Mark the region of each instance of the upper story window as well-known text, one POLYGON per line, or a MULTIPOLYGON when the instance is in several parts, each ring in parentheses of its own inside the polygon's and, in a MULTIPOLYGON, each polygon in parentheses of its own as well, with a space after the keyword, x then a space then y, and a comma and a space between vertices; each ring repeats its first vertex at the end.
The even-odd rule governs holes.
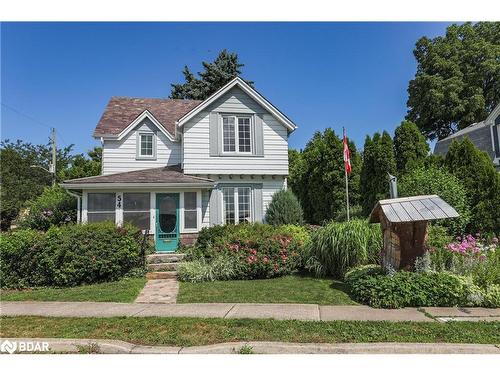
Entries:
POLYGON ((147 132, 138 132, 137 149, 137 157, 139 158, 156 159, 156 153, 155 134, 147 132))
POLYGON ((223 152, 228 153, 251 153, 251 118, 248 116, 227 116, 222 116, 223 132, 223 152))

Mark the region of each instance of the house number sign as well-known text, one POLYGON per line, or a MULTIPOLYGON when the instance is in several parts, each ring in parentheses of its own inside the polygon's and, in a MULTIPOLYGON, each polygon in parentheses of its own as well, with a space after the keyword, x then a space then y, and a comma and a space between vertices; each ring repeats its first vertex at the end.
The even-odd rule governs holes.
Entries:
POLYGON ((116 208, 120 209, 122 206, 122 196, 121 194, 117 194, 116 199, 116 208))

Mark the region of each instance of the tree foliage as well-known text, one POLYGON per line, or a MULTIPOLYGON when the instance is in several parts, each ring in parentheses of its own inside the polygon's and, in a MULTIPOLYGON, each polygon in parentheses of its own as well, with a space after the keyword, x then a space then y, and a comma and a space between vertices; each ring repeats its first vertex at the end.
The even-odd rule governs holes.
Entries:
POLYGON ((429 152, 429 147, 424 136, 420 132, 417 126, 412 122, 408 121, 404 121, 395 129, 394 144, 394 149, 398 175, 401 176, 410 171, 416 168, 421 168, 424 164, 429 152))
MULTIPOLYGON (((185 82, 178 84, 172 84, 170 98, 175 99, 183 99, 204 100, 228 83, 230 81, 241 74, 241 68, 245 65, 240 63, 237 54, 229 52, 225 49, 219 53, 217 58, 212 62, 202 62, 204 71, 198 72, 199 78, 194 75, 186 65, 183 72, 185 82)), ((252 81, 245 81, 252 86, 252 81)))
MULTIPOLYGON (((1 163, 0 167, 1 173, 1 230, 7 230, 18 215, 21 209, 25 206, 27 201, 32 200, 41 195, 45 188, 51 185, 52 178, 50 174, 41 168, 49 169, 49 164, 51 160, 51 145, 36 145, 18 140, 14 142, 6 140, 1 143, 0 155, 1 163)), ((100 174, 100 160, 102 151, 99 147, 89 152, 90 160, 81 154, 71 155, 73 145, 61 149, 57 149, 56 161, 57 169, 57 181, 100 174)))
POLYGON ((277 226, 290 224, 299 225, 303 225, 303 212, 300 204, 297 198, 291 190, 280 190, 274 194, 266 212, 266 216, 265 221, 269 224, 277 226))
POLYGON ((392 174, 396 174, 396 163, 392 138, 385 130, 381 135, 376 132, 372 138, 366 136, 363 154, 363 162, 360 179, 361 203, 365 216, 369 214, 378 200, 387 198, 389 194, 389 182, 388 173, 392 174))
MULTIPOLYGON (((326 220, 330 220, 340 214, 345 208, 346 203, 345 188, 345 176, 343 158, 343 148, 342 141, 331 128, 327 128, 323 133, 317 131, 302 152, 290 151, 290 187, 298 197, 304 211, 304 216, 306 221, 313 224, 320 224, 326 220)), ((353 142, 349 142, 349 148, 351 155, 352 172, 349 176, 349 184, 350 204, 355 205, 359 203, 359 175, 361 167, 361 158, 353 142)))
POLYGON ((468 203, 471 210, 471 219, 468 227, 469 231, 489 231, 500 233, 500 175, 496 170, 488 154, 480 150, 466 137, 461 142, 453 141, 450 146, 445 159, 445 164, 449 171, 459 179, 463 184, 467 193, 468 203))
POLYGON ((500 101, 500 23, 479 22, 475 24, 452 25, 447 28, 446 35, 431 39, 423 37, 417 41, 414 53, 418 65, 415 78, 409 82, 409 98, 407 104, 409 108, 407 119, 414 121, 422 132, 431 139, 441 139, 475 122, 483 120, 500 101))
POLYGON ((425 195, 436 194, 456 209, 460 216, 456 219, 443 221, 442 225, 446 227, 450 233, 458 235, 463 233, 470 219, 470 212, 468 204, 466 190, 460 180, 443 168, 437 168, 432 166, 428 168, 422 168, 413 169, 399 180, 399 195, 404 197, 406 196, 425 195))

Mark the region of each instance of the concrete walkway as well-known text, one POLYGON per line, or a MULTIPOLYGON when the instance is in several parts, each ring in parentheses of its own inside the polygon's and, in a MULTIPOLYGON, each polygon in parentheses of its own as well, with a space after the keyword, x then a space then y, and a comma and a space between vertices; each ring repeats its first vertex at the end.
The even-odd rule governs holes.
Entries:
POLYGON ((136 345, 118 340, 66 339, 52 338, 7 338, 0 339, 0 343, 8 341, 8 346, 14 353, 18 353, 19 344, 28 342, 41 344, 47 342, 49 352, 56 353, 84 353, 107 354, 238 354, 243 349, 254 354, 500 354, 500 348, 491 344, 459 344, 437 343, 349 343, 329 344, 307 343, 265 342, 232 342, 201 346, 185 347, 153 346, 136 345))
POLYGON ((145 286, 141 291, 138 297, 136 298, 135 303, 176 303, 176 301, 179 289, 179 284, 177 279, 158 279, 154 280, 148 280, 145 286))
POLYGON ((135 303, 77 302, 0 302, 0 315, 7 316, 33 315, 40 316, 69 317, 117 317, 121 316, 136 317, 190 317, 213 318, 272 318, 280 320, 332 321, 337 320, 386 321, 429 321, 468 320, 491 320, 500 321, 500 309, 470 308, 430 308, 420 309, 415 308, 391 309, 377 309, 366 306, 323 306, 312 304, 244 304, 224 303, 202 304, 171 304, 135 303))

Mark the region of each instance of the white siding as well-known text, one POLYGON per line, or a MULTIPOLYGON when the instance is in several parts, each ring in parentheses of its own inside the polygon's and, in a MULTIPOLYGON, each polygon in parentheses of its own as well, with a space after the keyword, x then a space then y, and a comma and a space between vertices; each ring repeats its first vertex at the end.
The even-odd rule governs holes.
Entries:
POLYGON ((239 88, 235 88, 220 98, 211 106, 184 125, 183 145, 184 165, 184 172, 188 174, 223 174, 288 175, 288 130, 269 114, 239 88), (211 111, 230 113, 243 113, 248 114, 263 113, 264 156, 210 156, 209 147, 209 115, 211 111))
POLYGON ((103 147, 103 161, 102 174, 108 174, 124 172, 143 169, 160 167, 168 165, 175 165, 181 163, 181 147, 180 142, 172 142, 160 131, 155 129, 153 125, 145 123, 139 127, 131 131, 126 137, 119 141, 111 140, 105 140, 103 147), (136 136, 138 130, 156 130, 156 160, 136 160, 137 149, 136 136))
MULTIPOLYGON (((217 183, 226 184, 237 184, 241 185, 246 183, 251 184, 262 184, 263 215, 264 217, 271 200, 274 193, 282 189, 286 188, 285 178, 281 177, 277 177, 273 180, 271 177, 261 178, 255 178, 253 179, 249 178, 237 178, 229 179, 225 178, 216 180, 217 183)), ((210 224, 210 208, 209 204, 210 198, 210 191, 204 190, 202 193, 202 227, 208 227, 210 224)))

